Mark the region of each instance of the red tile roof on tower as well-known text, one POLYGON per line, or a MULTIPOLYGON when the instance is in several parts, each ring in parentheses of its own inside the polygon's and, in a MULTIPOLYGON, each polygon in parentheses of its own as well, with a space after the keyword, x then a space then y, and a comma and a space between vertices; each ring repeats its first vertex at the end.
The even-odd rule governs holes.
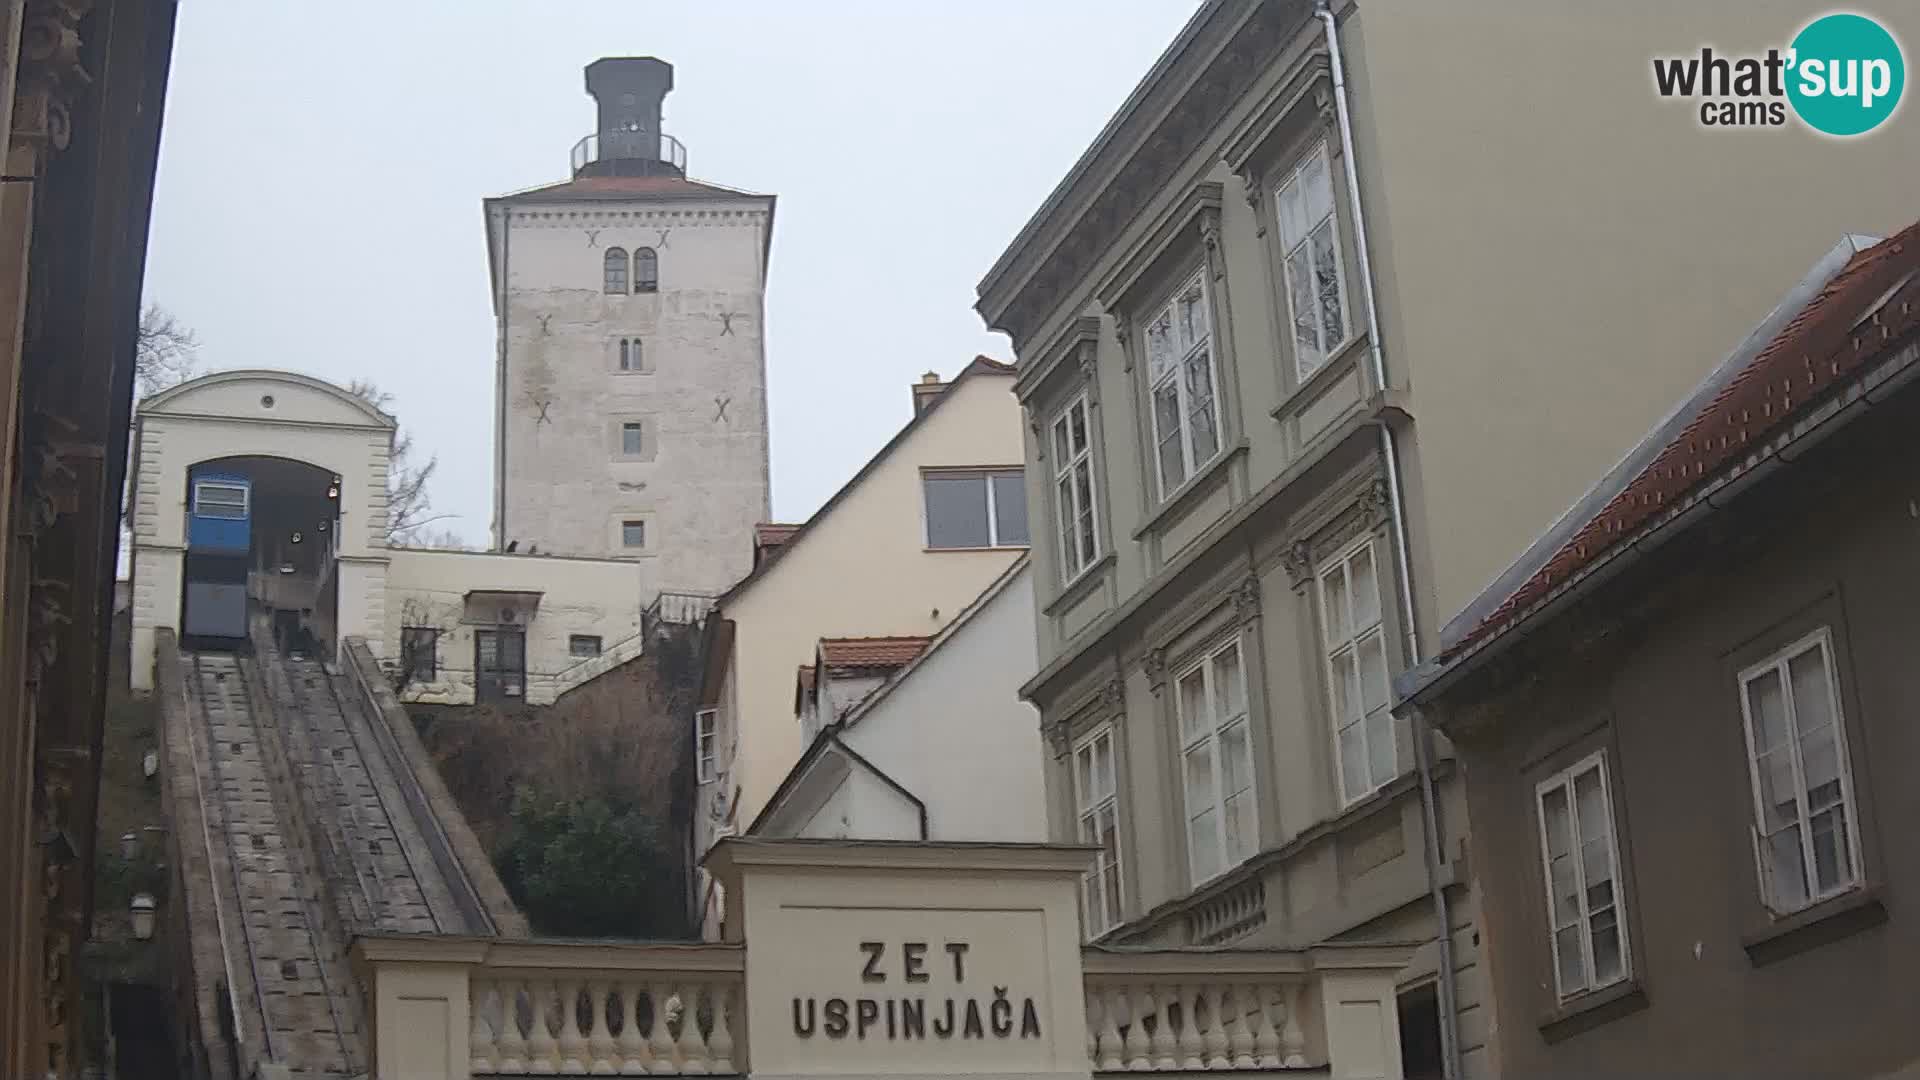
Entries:
POLYGON ((638 198, 766 197, 755 193, 669 175, 648 176, 589 176, 521 191, 499 197, 500 201, 571 201, 622 200, 638 198))
POLYGON ((773 523, 760 523, 755 525, 755 545, 761 548, 773 548, 782 545, 801 527, 797 524, 773 523))
POLYGON ((932 639, 928 637, 894 637, 826 638, 819 642, 819 652, 823 663, 834 671, 902 667, 916 659, 932 639))
POLYGON ((1626 486, 1580 524, 1559 550, 1441 655, 1443 660, 1458 656, 1506 626, 1593 565, 1659 515, 1763 445, 1883 352, 1883 345, 1920 327, 1920 222, 1855 255, 1722 389, 1696 411, 1680 432, 1626 486))

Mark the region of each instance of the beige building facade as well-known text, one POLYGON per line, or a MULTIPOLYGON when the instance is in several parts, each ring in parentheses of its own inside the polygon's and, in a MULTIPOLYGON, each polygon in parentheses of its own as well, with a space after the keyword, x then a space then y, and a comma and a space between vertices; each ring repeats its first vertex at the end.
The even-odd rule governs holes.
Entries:
MULTIPOLYGON (((979 357, 948 384, 920 384, 913 397, 916 415, 857 475, 722 598, 707 624, 706 663, 697 722, 702 750, 695 847, 703 853, 721 836, 744 833, 806 748, 794 698, 798 670, 814 661, 822 637, 930 637, 959 615, 1026 550, 1019 416, 1011 368, 979 357), (986 517, 996 502, 1007 512, 997 519, 986 517)), ((719 910, 707 881, 698 900, 710 923, 719 910)))
POLYGON ((1650 53, 1781 46, 1817 11, 1805 4, 1632 5, 1633 15, 1572 4, 1297 2, 1206 2, 981 283, 979 311, 1014 340, 1025 416, 1041 669, 1024 690, 1044 715, 1054 839, 1102 846, 1099 941, 1160 944, 1275 944, 1416 938, 1428 943, 1398 977, 1408 1075, 1487 1075, 1489 1018, 1465 844, 1466 804, 1449 745, 1394 712, 1389 678, 1429 652, 1444 620, 1522 550, 1846 232, 1888 232, 1912 216, 1920 131, 1906 115, 1870 138, 1841 143, 1795 128, 1725 133, 1701 127, 1696 109, 1655 93, 1650 53))

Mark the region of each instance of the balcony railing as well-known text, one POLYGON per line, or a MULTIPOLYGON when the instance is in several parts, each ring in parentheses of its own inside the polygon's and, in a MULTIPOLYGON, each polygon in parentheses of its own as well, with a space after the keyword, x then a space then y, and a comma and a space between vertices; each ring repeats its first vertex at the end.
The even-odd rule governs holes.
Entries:
POLYGON ((596 173, 606 175, 646 174, 652 170, 638 163, 663 162, 684 175, 687 151, 682 143, 670 135, 642 130, 617 130, 591 134, 581 139, 574 145, 570 157, 571 171, 577 175, 589 165, 603 165, 596 173), (636 166, 630 169, 621 167, 620 162, 635 162, 636 166))
MULTIPOLYGON (((457 1045, 464 1068, 449 1068, 448 1076, 565 1075, 748 1075, 745 948, 741 946, 407 938, 363 938, 358 962, 375 980, 374 1022, 380 1038, 457 1045), (421 1030, 379 1008, 390 997, 376 987, 395 974, 407 998, 466 997, 466 1014, 449 1010, 447 1033, 421 1030), (444 972, 455 981, 439 993, 419 981, 424 971, 444 972)), ((1088 947, 1081 953, 1086 1017, 1085 1045, 1091 1072, 1282 1072, 1308 1068, 1336 1078, 1373 1073, 1360 1063, 1390 1049, 1364 1034, 1364 1024, 1334 1029, 1332 1013, 1357 1001, 1371 1020, 1392 1000, 1394 973, 1406 962, 1411 946, 1343 945, 1294 950, 1175 949, 1135 950, 1088 947)))

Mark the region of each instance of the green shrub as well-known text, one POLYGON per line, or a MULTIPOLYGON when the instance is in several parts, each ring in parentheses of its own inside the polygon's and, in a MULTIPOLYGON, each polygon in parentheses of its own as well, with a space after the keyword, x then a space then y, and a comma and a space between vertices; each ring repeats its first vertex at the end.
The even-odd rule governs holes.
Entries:
POLYGON ((659 824, 632 803, 592 797, 560 799, 523 786, 515 793, 509 829, 494 860, 507 888, 539 934, 572 937, 674 938, 685 934, 683 904, 674 893, 673 859, 664 847, 659 824))

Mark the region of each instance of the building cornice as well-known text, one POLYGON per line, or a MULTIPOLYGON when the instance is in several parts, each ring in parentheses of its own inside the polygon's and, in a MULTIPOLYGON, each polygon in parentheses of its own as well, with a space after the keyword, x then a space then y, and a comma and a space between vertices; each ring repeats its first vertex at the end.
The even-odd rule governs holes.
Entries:
POLYGON ((1246 91, 1310 16, 1307 4, 1270 0, 1256 4, 1210 3, 1198 13, 1114 119, 979 285, 976 308, 991 328, 1009 333, 1018 349, 1107 249, 1111 238, 1124 230, 1213 132, 1215 119, 1246 91))
POLYGON ((1098 847, 1076 845, 789 839, 773 840, 731 836, 718 843, 706 857, 707 868, 718 875, 744 867, 786 867, 846 869, 1026 872, 1086 872, 1098 847))

